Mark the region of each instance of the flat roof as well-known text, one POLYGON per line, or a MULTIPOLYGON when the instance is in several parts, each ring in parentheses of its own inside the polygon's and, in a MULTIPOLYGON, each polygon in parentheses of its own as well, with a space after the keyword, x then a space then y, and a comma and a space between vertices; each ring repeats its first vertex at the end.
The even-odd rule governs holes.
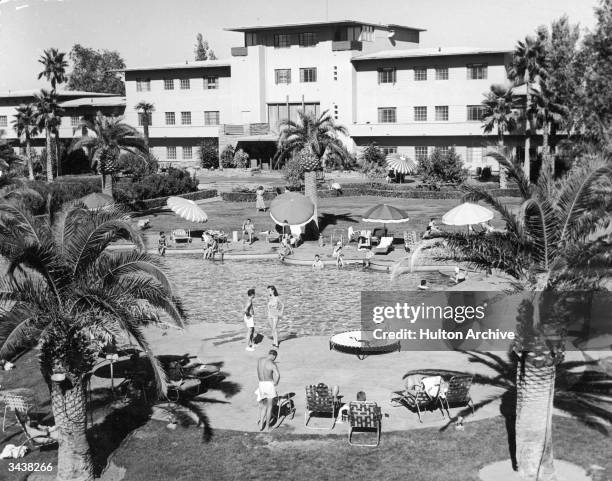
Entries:
POLYGON ((295 23, 272 25, 265 25, 223 28, 227 31, 242 32, 288 28, 296 28, 312 26, 352 25, 363 25, 388 29, 405 29, 418 31, 422 32, 427 30, 421 28, 402 25, 391 23, 386 24, 369 22, 354 20, 337 20, 333 21, 318 21, 295 23))
POLYGON ((203 68, 226 67, 232 66, 229 60, 206 60, 204 61, 190 61, 182 63, 173 63, 149 66, 133 67, 122 69, 111 70, 114 71, 121 71, 125 72, 140 71, 163 70, 170 69, 192 69, 203 68))
POLYGON ((513 49, 499 49, 485 48, 463 47, 438 47, 436 48, 423 48, 392 50, 387 50, 376 52, 358 55, 352 58, 352 61, 376 60, 387 59, 412 58, 434 57, 483 54, 500 54, 511 53, 513 49))
POLYGON ((83 97, 66 101, 60 103, 60 106, 66 108, 89 107, 101 107, 126 106, 126 97, 116 96, 111 97, 83 97))
MULTIPOLYGON (((115 96, 115 94, 104 93, 90 92, 75 90, 64 90, 55 92, 58 97, 77 96, 98 97, 102 97, 115 96)), ((32 97, 36 94, 40 93, 41 89, 27 89, 25 90, 12 90, 0 92, 0 98, 23 97, 32 97)))

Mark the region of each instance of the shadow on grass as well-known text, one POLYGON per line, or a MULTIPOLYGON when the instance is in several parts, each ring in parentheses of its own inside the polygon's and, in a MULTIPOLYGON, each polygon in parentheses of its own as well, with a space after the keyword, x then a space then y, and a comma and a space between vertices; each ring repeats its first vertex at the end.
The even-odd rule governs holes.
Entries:
POLYGON ((336 214, 322 213, 319 217, 319 231, 322 232, 329 226, 336 225, 340 221, 348 222, 353 223, 358 223, 359 221, 355 219, 354 214, 347 213, 343 214, 336 214))

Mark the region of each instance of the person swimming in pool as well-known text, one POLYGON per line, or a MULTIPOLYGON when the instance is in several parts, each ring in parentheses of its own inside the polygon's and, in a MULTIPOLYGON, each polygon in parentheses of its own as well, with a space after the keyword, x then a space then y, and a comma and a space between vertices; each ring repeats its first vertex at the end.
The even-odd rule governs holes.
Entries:
POLYGON ((315 255, 314 260, 312 266, 313 270, 320 270, 324 268, 324 264, 320 258, 320 256, 319 255, 315 255))

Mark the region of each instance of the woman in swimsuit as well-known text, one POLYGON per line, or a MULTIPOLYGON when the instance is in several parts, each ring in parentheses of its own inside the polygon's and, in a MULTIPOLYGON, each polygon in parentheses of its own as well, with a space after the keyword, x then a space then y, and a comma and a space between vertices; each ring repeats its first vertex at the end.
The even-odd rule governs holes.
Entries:
POLYGON ((268 317, 270 324, 272 332, 273 344, 275 348, 279 347, 277 324, 283 314, 284 309, 284 305, 280 300, 277 289, 272 285, 267 287, 269 295, 269 299, 267 307, 268 311, 268 317))

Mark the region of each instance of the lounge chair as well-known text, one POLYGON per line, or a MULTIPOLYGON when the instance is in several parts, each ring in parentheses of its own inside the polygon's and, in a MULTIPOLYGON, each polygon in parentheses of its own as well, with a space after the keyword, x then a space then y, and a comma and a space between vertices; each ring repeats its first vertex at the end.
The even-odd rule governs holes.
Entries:
POLYGON ((313 429, 333 429, 336 421, 336 413, 338 405, 337 399, 333 395, 332 389, 324 384, 306 386, 306 404, 304 424, 306 428, 313 429), (321 427, 307 426, 311 416, 316 413, 317 414, 329 414, 331 423, 329 427, 321 427))
POLYGON ((382 414, 379 406, 375 402, 353 402, 349 403, 349 424, 348 441, 350 445, 366 446, 370 446, 374 447, 379 445, 381 433, 381 424, 382 414), (376 433, 376 441, 374 444, 368 443, 357 443, 352 441, 353 431, 372 431, 373 429, 376 433))
POLYGON ((388 254, 393 247, 392 246, 394 238, 392 237, 382 237, 379 244, 371 250, 376 254, 384 254, 384 255, 388 254))
POLYGON ((301 243, 305 230, 304 226, 290 226, 290 231, 292 236, 297 239, 297 244, 301 243))
POLYGON ((361 249, 370 249, 372 245, 371 238, 371 231, 367 230, 363 230, 359 235, 358 240, 358 250, 361 249))
POLYGON ((404 241, 404 245, 409 248, 414 248, 419 242, 419 235, 414 231, 410 232, 404 231, 403 235, 404 241))
POLYGON ((176 229, 174 230, 173 230, 170 236, 170 240, 175 244, 184 242, 185 243, 191 243, 192 240, 188 232, 184 229, 176 229))
POLYGON ((349 226, 347 232, 347 242, 349 243, 353 241, 358 241, 359 237, 358 233, 356 232, 352 226, 349 226))
POLYGON ((449 407, 460 407, 469 406, 474 414, 474 406, 469 392, 473 381, 473 377, 469 375, 460 375, 451 377, 446 387, 440 391, 438 398, 441 408, 446 410, 449 419, 450 417, 449 407))
POLYGON ((388 233, 387 229, 385 228, 379 228, 381 227, 373 229, 372 234, 371 233, 372 242, 376 244, 380 242, 381 238, 386 237, 388 233))
POLYGON ((434 409, 436 405, 436 399, 432 400, 421 387, 417 386, 414 390, 407 390, 395 392, 396 396, 391 399, 392 406, 404 406, 412 411, 416 411, 420 422, 422 423, 421 411, 434 409))

